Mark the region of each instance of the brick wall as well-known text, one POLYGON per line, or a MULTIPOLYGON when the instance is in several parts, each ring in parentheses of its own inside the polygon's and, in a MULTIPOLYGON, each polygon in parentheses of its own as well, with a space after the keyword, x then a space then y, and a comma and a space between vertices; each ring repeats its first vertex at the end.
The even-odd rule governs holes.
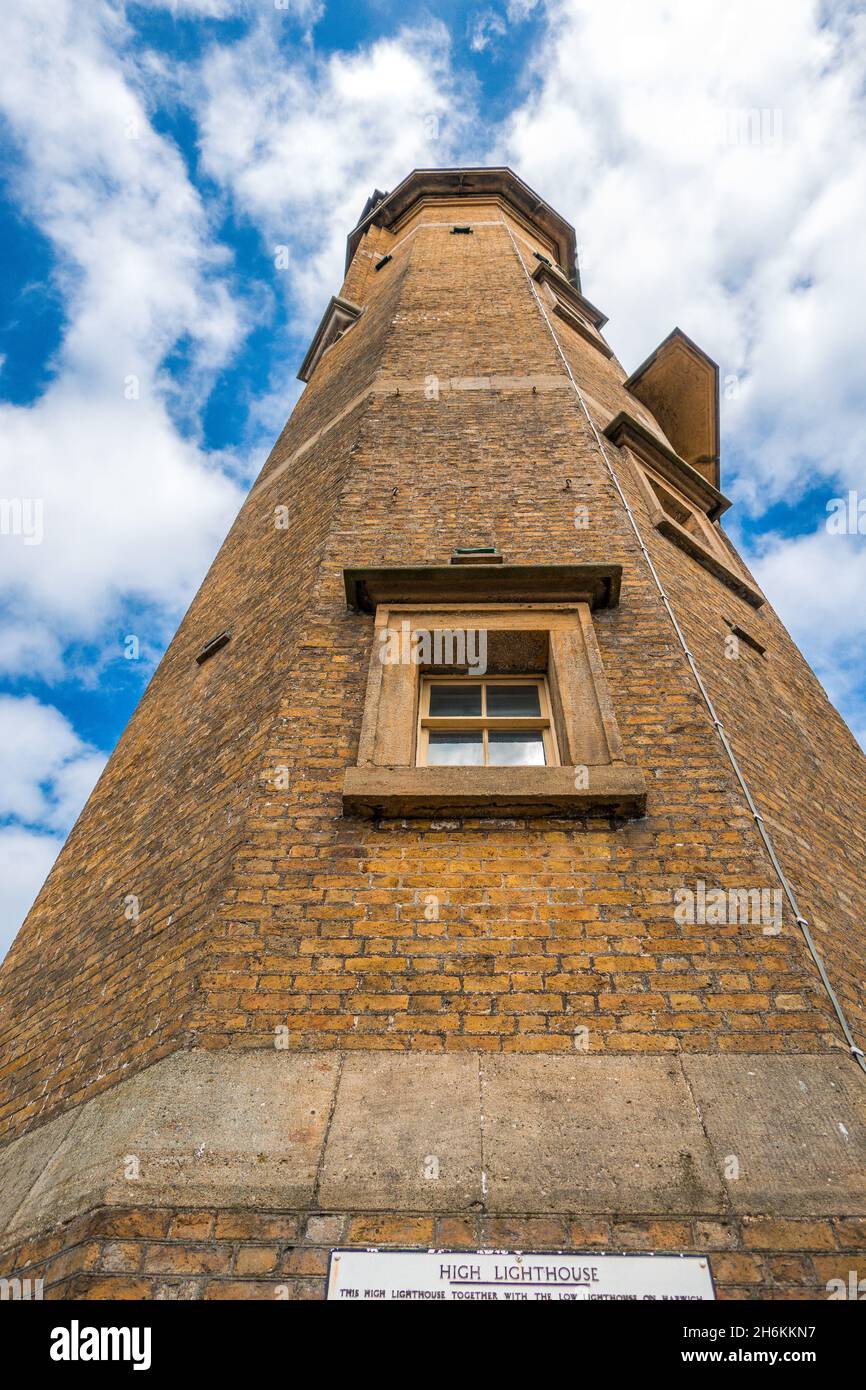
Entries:
MULTIPOLYGON (((182 1044, 261 1046, 284 1024, 300 1046, 568 1049, 576 1026, 590 1026, 593 1047, 612 1050, 821 1049, 839 1034, 795 930, 774 939, 734 926, 703 933, 672 922, 672 893, 678 885, 773 886, 774 878, 520 264, 503 224, 457 238, 421 217, 397 235, 374 228, 358 250, 342 292, 366 306, 362 320, 321 361, 3 968, 3 1036, 10 1055, 0 1113, 11 1134, 182 1044), (595 622, 626 753, 650 778, 649 816, 637 825, 586 830, 565 823, 372 826, 340 818, 340 778, 356 752, 372 624, 345 611, 340 573, 344 564, 442 562, 457 544, 495 542, 511 562, 616 561, 625 568, 621 606, 595 622), (561 381, 561 390, 451 388, 452 379, 502 375, 561 381), (233 641, 202 668, 193 661, 204 640, 229 625, 233 641), (438 922, 424 921, 420 899, 432 891, 443 900, 438 922), (141 896, 140 921, 123 919, 124 894, 141 896), (590 507, 590 530, 574 529, 576 504, 590 507), (289 768, 289 790, 275 792, 274 768, 289 768), (288 506, 289 531, 273 526, 276 506, 288 506), (394 258, 380 273, 372 268, 387 248, 394 258)), ((648 525, 624 454, 609 450, 758 797, 770 812, 786 862, 852 1014, 862 947, 854 914, 865 845, 856 823, 847 834, 842 809, 863 803, 858 751, 771 611, 756 613, 648 525), (769 638, 767 657, 725 661, 726 615, 769 638)), ((556 320, 572 368, 599 411, 635 407, 621 385, 625 373, 556 320)))
MULTIPOLYGON (((472 237, 450 237, 447 228, 419 227, 379 275, 404 278, 381 370, 392 387, 366 410, 311 602, 308 630, 296 653, 293 688, 283 696, 249 825, 254 877, 241 859, 225 900, 223 930, 205 976, 201 1034, 204 1045, 265 1045, 282 1025, 296 1047, 570 1050, 576 1028, 588 1027, 593 1051, 822 1050, 838 1032, 796 932, 766 937, 759 927, 683 928, 673 921, 673 893, 679 885, 775 886, 775 879, 605 469, 570 391, 450 389, 452 376, 480 377, 519 370, 531 379, 565 374, 504 227, 478 227, 472 237), (426 822, 374 825, 340 818, 341 774, 356 755, 373 621, 345 611, 341 573, 346 564, 442 562, 458 544, 495 543, 511 562, 612 561, 624 565, 621 607, 596 615, 597 633, 628 760, 642 766, 651 782, 647 820, 620 828, 602 823, 589 831, 565 822, 426 822), (583 501, 590 507, 590 530, 575 530, 574 507, 583 501), (437 921, 425 920, 423 899, 432 892, 442 901, 437 921), (274 789, 275 768, 289 768, 287 793, 274 789), (442 384, 438 401, 424 393, 430 377, 442 384)), ((653 531, 655 550, 665 546, 675 597, 705 622, 722 658, 726 612, 739 616, 742 601, 653 531)), ((611 414, 627 402, 620 369, 573 335, 593 395, 607 394, 611 414)), ((803 663, 787 642, 773 657, 794 670, 803 663)), ((757 708, 749 737, 763 734, 757 708)))
POLYGON ((236 855, 244 856, 246 821, 274 709, 291 680, 292 663, 327 530, 355 442, 358 417, 383 341, 393 281, 377 324, 371 312, 353 361, 343 352, 339 377, 324 362, 315 393, 304 394, 263 470, 281 469, 267 496, 251 492, 0 970, 0 1132, 5 1140, 193 1040, 195 1002, 220 899, 236 855), (229 626, 233 634, 227 646, 201 667, 194 660, 206 641, 229 626), (125 916, 127 894, 139 899, 138 920, 125 916), (288 529, 275 526, 277 506, 288 507, 288 529))
MULTIPOLYGON (((394 233, 375 228, 361 241, 341 293, 364 307, 360 321, 323 356, 0 972, 0 1123, 5 1141, 177 1048, 270 1048, 280 1027, 294 1049, 573 1052, 578 1028, 594 1053, 825 1053, 839 1046, 840 1030, 790 913, 781 936, 764 936, 759 925, 687 926, 674 921, 674 892, 682 887, 776 888, 774 874, 523 270, 546 244, 503 222, 454 237, 423 209, 394 233), (643 769, 649 788, 646 818, 629 824, 542 819, 367 822, 341 816, 342 774, 357 754, 373 619, 346 611, 341 574, 345 565, 445 563, 455 546, 495 544, 510 563, 613 562, 624 567, 620 607, 596 614, 595 628, 627 760, 643 769), (194 659, 206 639, 231 626, 232 641, 202 667, 194 659), (140 919, 124 919, 123 898, 140 897, 140 919), (575 506, 589 507, 589 529, 575 529, 575 506), (429 893, 440 901, 434 921, 423 912, 429 893), (287 507, 288 529, 274 526, 277 507, 287 507)), ((608 449, 658 569, 853 1021, 861 1025, 865 789, 862 755, 768 605, 757 612, 651 527, 626 453, 608 449), (727 620, 739 622, 768 648, 726 659, 727 620)), ((321 1292, 323 1250, 339 1241, 375 1242, 367 1216, 326 1213, 224 1215, 103 1213, 84 1218, 18 1262, 49 1261, 48 1284, 91 1296, 221 1296, 245 1279, 254 1296, 282 1280, 304 1296, 321 1292)), ((598 1246, 709 1249, 720 1287, 739 1296, 824 1286, 832 1261, 849 1261, 863 1227, 852 1218, 772 1227, 755 1220, 640 1223, 624 1214, 598 1226, 598 1246)), ((626 373, 557 320, 557 334, 599 424, 636 404, 622 387, 626 373)), ((399 1216, 402 1244, 498 1242, 473 1215, 399 1216)), ((517 1215, 510 1244, 534 1248, 595 1243, 576 1226, 517 1215)))
POLYGON ((765 1300, 827 1298, 827 1280, 842 1278, 847 1288, 851 1270, 866 1276, 866 1217, 782 1221, 771 1217, 666 1219, 641 1217, 579 1218, 521 1215, 493 1217, 453 1214, 233 1211, 191 1209, 149 1210, 131 1208, 96 1210, 39 1239, 0 1255, 0 1275, 43 1281, 45 1299, 307 1300, 324 1298, 330 1249, 341 1248, 557 1250, 690 1253, 708 1256, 718 1298, 765 1300))

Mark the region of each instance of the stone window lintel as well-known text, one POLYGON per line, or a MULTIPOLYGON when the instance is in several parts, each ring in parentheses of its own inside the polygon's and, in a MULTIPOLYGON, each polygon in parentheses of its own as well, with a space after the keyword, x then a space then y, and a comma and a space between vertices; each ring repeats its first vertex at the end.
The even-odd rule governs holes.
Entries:
POLYGON ((375 612, 379 605, 387 603, 418 603, 436 606, 442 603, 462 603, 473 605, 498 601, 517 604, 585 602, 593 609, 618 606, 622 569, 618 564, 513 565, 500 564, 392 566, 347 568, 343 571, 347 606, 356 611, 375 612))

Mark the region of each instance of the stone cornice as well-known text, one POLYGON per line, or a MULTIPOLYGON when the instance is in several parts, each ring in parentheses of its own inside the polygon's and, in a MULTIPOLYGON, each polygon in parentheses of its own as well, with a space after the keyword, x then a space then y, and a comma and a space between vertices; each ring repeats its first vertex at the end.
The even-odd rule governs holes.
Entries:
POLYGON ((380 603, 496 603, 587 602, 593 609, 618 606, 622 566, 615 564, 510 565, 492 564, 351 568, 343 570, 347 605, 357 611, 373 612, 380 603))
POLYGON ((391 192, 369 199, 361 219, 347 239, 347 270, 362 237, 371 225, 391 228, 419 199, 440 196, 446 197, 479 195, 483 196, 498 195, 505 199, 526 219, 549 237, 557 248, 557 259, 564 268, 570 283, 580 289, 580 280, 576 262, 576 236, 574 228, 507 167, 487 168, 466 167, 449 169, 416 169, 391 192))

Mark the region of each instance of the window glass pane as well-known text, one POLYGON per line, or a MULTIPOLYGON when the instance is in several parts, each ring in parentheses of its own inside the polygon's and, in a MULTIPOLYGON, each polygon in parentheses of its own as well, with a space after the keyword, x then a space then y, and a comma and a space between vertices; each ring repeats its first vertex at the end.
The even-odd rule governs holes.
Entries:
POLYGON ((539 688, 534 684, 521 685, 514 684, 487 686, 487 713, 489 717, 540 717, 539 688))
POLYGON ((543 737, 541 730, 525 731, 489 731, 489 765, 502 766, 546 765, 543 737))
POLYGON ((481 684, 458 683, 460 684, 432 684, 430 688, 430 717, 481 717, 481 684))
POLYGON ((483 765, 483 736, 481 730, 472 731, 430 730, 429 735, 427 764, 436 766, 447 765, 468 765, 479 766, 483 765))

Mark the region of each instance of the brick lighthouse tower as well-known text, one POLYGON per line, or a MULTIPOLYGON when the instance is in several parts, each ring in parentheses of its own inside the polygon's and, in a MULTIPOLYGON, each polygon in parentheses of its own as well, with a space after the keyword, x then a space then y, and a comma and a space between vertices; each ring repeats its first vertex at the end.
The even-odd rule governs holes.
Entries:
POLYGON ((346 279, 326 310, 299 373, 307 386, 0 971, 0 1274, 42 1281, 46 1298, 293 1298, 381 1289, 391 1297, 510 1289, 511 1269, 536 1288, 526 1253, 482 1281, 482 1250, 563 1253, 538 1269, 584 1296, 786 1296, 847 1278, 866 1215, 864 1024, 866 766, 858 747, 722 530, 717 366, 678 328, 629 376, 604 339, 605 316, 582 293, 572 227, 508 169, 416 170, 390 194, 374 193, 348 240, 346 279))

